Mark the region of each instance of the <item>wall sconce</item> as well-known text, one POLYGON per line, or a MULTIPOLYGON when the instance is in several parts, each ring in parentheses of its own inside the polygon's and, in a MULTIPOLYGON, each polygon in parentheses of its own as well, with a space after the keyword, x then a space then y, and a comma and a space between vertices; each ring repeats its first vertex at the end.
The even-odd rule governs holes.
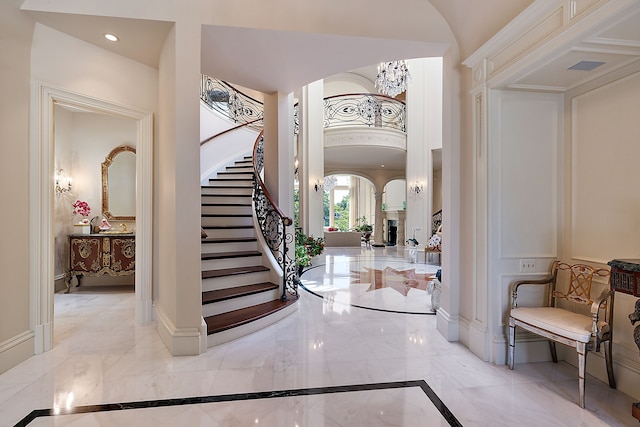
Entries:
POLYGON ((67 192, 71 192, 72 188, 72 178, 63 173, 63 169, 57 169, 55 173, 55 195, 61 195, 67 192))
POLYGON ((319 192, 324 190, 324 182, 318 179, 317 179, 314 184, 314 187, 313 187, 316 192, 319 192))
POLYGON ((410 185, 409 188, 409 190, 410 194, 418 196, 416 195, 420 194, 423 190, 423 185, 418 183, 418 181, 414 182, 416 183, 410 185))

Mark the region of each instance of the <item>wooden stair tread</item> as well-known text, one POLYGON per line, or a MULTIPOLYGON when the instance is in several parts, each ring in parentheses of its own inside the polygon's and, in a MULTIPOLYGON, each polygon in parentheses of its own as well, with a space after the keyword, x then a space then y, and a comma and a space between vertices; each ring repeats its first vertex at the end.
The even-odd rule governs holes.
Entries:
POLYGON ((279 300, 275 300, 265 303, 208 317, 204 319, 207 325, 207 332, 209 335, 243 325, 267 316, 296 303, 297 299, 292 298, 285 301, 279 300))
POLYGON ((249 257, 262 256, 261 252, 257 251, 237 251, 235 252, 226 252, 210 253, 202 254, 201 257, 202 260, 209 260, 231 258, 236 258, 249 257))
POLYGON ((254 227, 251 225, 208 225, 206 226, 202 226, 202 228, 207 229, 249 229, 249 228, 253 229, 254 227))
POLYGON ((262 266, 248 266, 246 267, 240 267, 220 269, 212 270, 208 270, 202 271, 202 279, 221 277, 241 274, 245 274, 257 272, 261 272, 270 271, 269 268, 262 266))
POLYGON ((205 304, 231 299, 273 290, 279 288, 279 286, 275 284, 267 282, 260 283, 216 290, 208 291, 202 293, 202 303, 205 304))

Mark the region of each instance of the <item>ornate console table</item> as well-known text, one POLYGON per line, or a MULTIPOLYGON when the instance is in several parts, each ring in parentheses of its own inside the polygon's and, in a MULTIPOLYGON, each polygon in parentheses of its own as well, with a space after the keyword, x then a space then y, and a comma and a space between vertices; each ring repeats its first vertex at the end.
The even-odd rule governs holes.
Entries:
MULTIPOLYGON (((624 293, 640 297, 640 259, 623 259, 619 260, 615 259, 608 263, 611 267, 610 285, 613 290, 624 293)), ((629 319, 633 325, 640 320, 640 299, 635 303, 635 309, 634 313, 629 314, 629 319)), ((640 421, 640 402, 633 403, 632 411, 632 415, 640 421)), ((634 340, 640 351, 640 324, 634 329, 634 340)))
POLYGON ((113 276, 131 275, 135 273, 135 234, 70 234, 69 236, 70 258, 69 269, 69 280, 66 285, 68 293, 70 289, 70 282, 76 275, 80 287, 80 280, 83 275, 92 276, 100 276, 106 274, 113 276))

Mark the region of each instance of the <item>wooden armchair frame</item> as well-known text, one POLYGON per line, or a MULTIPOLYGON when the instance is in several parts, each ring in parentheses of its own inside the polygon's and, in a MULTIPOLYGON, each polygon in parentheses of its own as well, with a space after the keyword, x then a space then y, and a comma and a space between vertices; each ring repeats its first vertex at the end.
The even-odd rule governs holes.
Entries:
POLYGON ((571 265, 555 261, 549 276, 539 280, 524 280, 513 282, 511 289, 511 308, 509 317, 508 352, 508 364, 510 369, 514 368, 515 352, 515 326, 549 339, 552 361, 557 364, 556 342, 575 348, 578 355, 579 381, 579 406, 585 408, 585 385, 586 357, 589 350, 599 351, 602 343, 606 343, 604 350, 609 384, 611 388, 616 388, 612 360, 613 309, 614 293, 609 287, 605 288, 597 299, 590 300, 591 285, 593 276, 608 277, 610 273, 607 269, 598 269, 582 264, 571 265), (525 285, 546 286, 545 307, 527 307, 519 308, 517 304, 518 289, 525 285), (591 317, 555 306, 560 298, 582 304, 591 304, 591 317), (557 292, 556 285, 558 274, 560 270, 568 270, 570 274, 569 292, 565 293, 557 292))

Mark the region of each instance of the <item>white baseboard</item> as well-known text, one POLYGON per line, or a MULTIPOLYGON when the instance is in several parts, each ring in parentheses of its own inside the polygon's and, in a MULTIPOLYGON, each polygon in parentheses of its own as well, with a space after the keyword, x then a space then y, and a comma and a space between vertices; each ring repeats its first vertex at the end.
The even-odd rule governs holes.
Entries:
POLYGON ((163 342, 173 356, 194 355, 201 354, 201 349, 206 347, 206 330, 202 334, 202 323, 196 328, 184 328, 180 329, 176 328, 166 315, 165 315, 160 307, 156 306, 157 324, 159 334, 163 342), (201 341, 204 340, 205 344, 201 341))
POLYGON ((0 343, 0 374, 14 367, 30 357, 34 355, 34 333, 31 331, 26 331, 10 339, 0 343))
POLYGON ((441 306, 437 311, 436 316, 436 326, 438 331, 450 342, 454 342, 459 340, 459 320, 458 316, 453 317, 448 314, 441 306))

